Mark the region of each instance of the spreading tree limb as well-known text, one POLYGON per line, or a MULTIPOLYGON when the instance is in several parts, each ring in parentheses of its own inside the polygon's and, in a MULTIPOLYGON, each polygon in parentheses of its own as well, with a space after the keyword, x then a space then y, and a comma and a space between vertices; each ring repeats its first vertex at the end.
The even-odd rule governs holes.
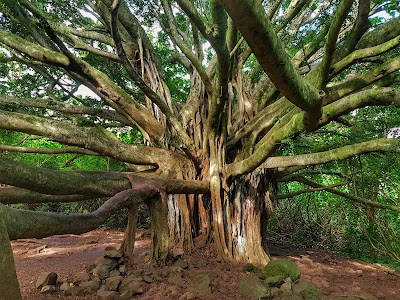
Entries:
POLYGON ((166 179, 160 178, 153 174, 144 174, 141 176, 132 173, 128 173, 89 171, 61 171, 31 166, 27 164, 0 157, 0 183, 27 189, 41 193, 59 195, 81 195, 95 197, 111 196, 121 191, 128 189, 135 184, 140 185, 144 183, 151 184, 164 187, 167 193, 176 194, 193 194, 208 193, 209 189, 209 183, 205 181, 166 179))
POLYGON ((398 206, 387 204, 381 203, 360 197, 356 196, 334 189, 330 187, 326 187, 320 184, 314 182, 303 177, 297 176, 290 179, 305 184, 315 188, 323 188, 327 191, 334 194, 338 195, 342 197, 364 205, 370 206, 378 208, 387 209, 395 211, 400 211, 400 206, 398 206))
POLYGON ((151 184, 142 184, 137 187, 119 192, 108 200, 94 212, 87 214, 65 214, 57 213, 32 211, 16 209, 0 204, 4 212, 4 220, 10 240, 22 238, 41 238, 58 234, 81 234, 93 230, 105 222, 108 218, 121 209, 129 205, 138 204, 153 196, 159 192, 159 188, 151 184))
POLYGON ((343 159, 353 156, 366 153, 374 152, 389 151, 394 150, 392 151, 400 152, 400 140, 394 139, 378 139, 356 144, 345 146, 331 150, 314 153, 289 156, 271 157, 267 159, 262 167, 272 168, 298 166, 313 165, 320 164, 343 159))
POLYGON ((325 93, 320 94, 318 90, 306 82, 299 74, 290 61, 290 59, 274 30, 273 26, 269 20, 260 1, 240 0, 220 0, 252 50, 261 66, 274 84, 288 100, 305 111, 306 111, 306 116, 304 120, 306 129, 311 130, 315 128, 321 114, 321 99, 325 93))

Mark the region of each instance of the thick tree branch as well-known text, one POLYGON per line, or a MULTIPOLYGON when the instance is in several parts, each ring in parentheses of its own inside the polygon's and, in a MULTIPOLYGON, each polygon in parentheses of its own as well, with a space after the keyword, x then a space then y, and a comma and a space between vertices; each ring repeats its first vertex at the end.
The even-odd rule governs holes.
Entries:
POLYGON ((125 68, 129 74, 134 80, 137 85, 150 100, 160 108, 160 109, 165 115, 174 128, 178 136, 183 144, 183 148, 187 149, 187 150, 193 157, 195 154, 194 147, 191 140, 182 125, 176 117, 173 112, 168 106, 144 81, 141 77, 135 70, 132 65, 124 49, 122 42, 121 36, 118 29, 118 14, 120 2, 119 0, 115 0, 112 6, 111 15, 111 27, 113 38, 115 42, 118 54, 124 64, 125 68))
POLYGON ((80 148, 41 148, 21 147, 5 145, 0 144, 0 151, 16 152, 21 153, 28 153, 49 154, 71 154, 71 153, 87 155, 93 155, 97 156, 99 154, 98 153, 88 150, 80 148))
POLYGON ((345 146, 331 150, 315 153, 287 156, 271 157, 267 159, 262 167, 269 168, 287 167, 298 166, 313 165, 327 163, 332 161, 341 160, 349 157, 366 153, 388 151, 393 151, 400 152, 400 140, 394 139, 378 139, 369 141, 345 146))
POLYGON ((321 98, 325 94, 319 94, 318 90, 303 80, 292 64, 287 53, 275 32, 271 23, 267 17, 261 2, 257 1, 243 0, 221 0, 221 2, 246 40, 256 57, 261 66, 274 84, 285 96, 288 100, 305 111, 307 116, 304 119, 306 130, 312 130, 318 122, 321 112, 321 98))
POLYGON ((338 62, 334 64, 330 73, 330 77, 332 78, 350 66, 363 59, 379 55, 391 50, 397 47, 400 43, 400 34, 398 36, 382 44, 373 47, 355 50, 338 62))
POLYGON ((180 155, 167 150, 149 147, 145 147, 130 145, 124 143, 112 136, 104 129, 100 127, 87 127, 79 126, 55 120, 29 115, 18 113, 0 111, 0 129, 22 132, 36 135, 45 136, 52 140, 68 145, 78 146, 115 159, 140 165, 152 165, 167 170, 169 165, 174 162, 185 159, 180 155))
POLYGON ((41 203, 65 203, 81 201, 93 199, 95 198, 94 196, 84 195, 53 195, 40 193, 21 188, 10 186, 0 187, 0 203, 7 204, 15 204, 22 203, 26 204, 41 203))
POLYGON ((394 38, 400 34, 400 16, 398 16, 384 23, 376 28, 364 34, 356 46, 356 49, 368 48, 382 44, 387 41, 394 38))
POLYGON ((323 114, 320 121, 320 125, 324 125, 333 120, 335 120, 339 117, 345 115, 358 108, 369 106, 387 105, 394 104, 400 107, 400 89, 384 87, 385 88, 373 88, 361 91, 347 96, 328 105, 324 106, 323 110, 323 114))
POLYGON ((347 16, 350 10, 354 0, 342 0, 339 5, 335 12, 327 37, 324 54, 322 60, 321 64, 318 66, 319 70, 319 74, 318 79, 316 86, 320 89, 326 88, 325 87, 329 77, 331 66, 336 48, 336 46, 341 27, 347 16))
POLYGON ((97 116, 105 120, 115 121, 119 122, 124 125, 128 126, 132 126, 131 122, 123 116, 116 112, 115 111, 91 107, 70 105, 63 102, 51 99, 33 99, 16 97, 14 96, 0 95, 0 105, 9 105, 15 107, 30 107, 43 108, 70 114, 88 115, 97 116))
POLYGON ((369 14, 371 5, 371 0, 360 0, 358 4, 358 11, 356 20, 354 25, 350 33, 346 38, 343 45, 338 53, 340 58, 349 55, 354 49, 356 45, 371 25, 371 23, 368 18, 369 18, 369 14))
POLYGON ((5 223, 10 240, 22 238, 41 238, 58 234, 63 234, 68 233, 79 234, 87 232, 96 228, 102 224, 117 211, 132 204, 138 204, 156 195, 159 191, 157 186, 142 184, 137 187, 119 192, 108 200, 94 212, 87 214, 66 214, 46 212, 40 212, 14 209, 0 204, 3 210, 5 223))
POLYGON ((343 81, 339 83, 333 85, 328 88, 328 96, 324 100, 324 105, 335 101, 341 98, 354 92, 362 89, 369 85, 382 79, 399 70, 400 68, 400 56, 397 56, 372 69, 367 73, 356 76, 349 80, 349 79, 343 81))
POLYGON ((106 99, 108 104, 116 110, 125 112, 135 121, 133 125, 137 125, 157 141, 163 138, 163 129, 156 119, 151 114, 151 113, 135 101, 123 90, 119 87, 107 76, 86 62, 75 57, 70 54, 69 57, 60 52, 52 51, 23 39, 13 34, 0 30, 0 42, 34 59, 44 63, 64 68, 69 71, 76 74, 78 78, 82 77, 89 82, 94 87, 96 92, 100 92, 106 99))
POLYGON ((132 186, 145 184, 159 186, 164 188, 168 194, 195 194, 208 193, 209 189, 209 183, 204 181, 169 179, 164 179, 153 173, 137 175, 138 173, 99 172, 95 171, 61 171, 37 167, 0 157, 0 183, 26 189, 40 193, 51 195, 80 195, 92 197, 101 197, 114 195, 118 192, 128 189, 132 186))

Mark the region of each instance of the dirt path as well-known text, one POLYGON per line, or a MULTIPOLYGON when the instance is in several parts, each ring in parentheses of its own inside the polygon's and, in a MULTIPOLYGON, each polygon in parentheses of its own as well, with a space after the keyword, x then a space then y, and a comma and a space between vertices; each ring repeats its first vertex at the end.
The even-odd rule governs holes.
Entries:
MULTIPOLYGON (((62 281, 72 280, 77 273, 84 271, 86 267, 93 263, 95 259, 103 254, 105 247, 110 246, 118 247, 123 235, 119 232, 97 230, 92 232, 78 236, 74 235, 65 235, 36 240, 36 239, 14 241, 13 246, 18 276, 24 300, 77 299, 98 300, 97 296, 66 297, 59 294, 41 294, 34 286, 39 273, 46 271, 56 272, 62 281)), ((294 254, 285 256, 297 263, 301 269, 303 278, 311 281, 319 287, 323 294, 342 295, 360 294, 364 292, 383 300, 400 300, 400 275, 378 266, 370 265, 354 260, 324 252, 301 251, 297 250, 294 254)), ((217 300, 232 299, 248 299, 237 293, 237 284, 240 278, 249 275, 242 271, 242 265, 229 265, 215 259, 207 247, 186 258, 190 267, 184 271, 183 281, 176 285, 165 282, 147 284, 144 289, 144 293, 133 299, 213 299, 217 300), (187 287, 193 277, 203 272, 210 272, 215 276, 216 288, 212 294, 204 295, 196 295, 185 293, 187 287)), ((135 245, 135 260, 137 264, 136 268, 150 269, 155 267, 146 265, 145 261, 150 249, 150 242, 148 236, 138 240, 135 245)), ((273 253, 284 252, 279 249, 274 249, 273 253)))

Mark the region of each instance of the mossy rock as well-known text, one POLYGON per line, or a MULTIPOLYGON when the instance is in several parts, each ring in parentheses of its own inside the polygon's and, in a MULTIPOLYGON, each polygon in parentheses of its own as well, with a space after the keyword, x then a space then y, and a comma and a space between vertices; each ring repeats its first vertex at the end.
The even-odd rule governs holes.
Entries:
POLYGON ((262 299, 272 299, 269 287, 261 283, 260 280, 254 277, 248 276, 244 276, 246 277, 241 278, 239 282, 239 285, 238 290, 241 295, 257 300, 262 299))
POLYGON ((293 293, 300 295, 305 299, 310 300, 318 300, 322 298, 321 294, 316 285, 310 282, 300 279, 300 281, 295 285, 293 289, 293 293))
POLYGON ((254 272, 254 271, 256 268, 253 264, 249 263, 247 263, 247 264, 243 266, 242 270, 246 272, 254 272))
POLYGON ((266 285, 273 287, 278 287, 283 284, 285 278, 288 278, 283 275, 277 275, 269 277, 268 277, 264 280, 264 284, 268 284, 266 285))
POLYGON ((301 273, 299 267, 293 262, 289 260, 282 259, 279 259, 271 261, 262 269, 262 275, 264 279, 271 277, 282 275, 285 278, 290 277, 293 282, 296 282, 300 277, 301 273))

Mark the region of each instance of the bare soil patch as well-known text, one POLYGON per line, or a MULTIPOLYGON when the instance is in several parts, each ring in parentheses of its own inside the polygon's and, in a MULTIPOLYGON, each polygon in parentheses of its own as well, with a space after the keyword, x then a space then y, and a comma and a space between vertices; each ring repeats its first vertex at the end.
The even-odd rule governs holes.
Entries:
MULTIPOLYGON (((124 233, 113 231, 96 230, 82 235, 63 235, 40 239, 19 240, 12 242, 19 283, 25 300, 76 299, 82 299, 95 300, 99 299, 96 295, 84 296, 63 296, 59 293, 51 294, 41 294, 35 287, 36 280, 41 272, 56 272, 60 281, 72 281, 74 276, 93 263, 97 257, 102 256, 107 246, 119 247, 124 233)), ((314 283, 326 295, 349 295, 367 293, 383 300, 400 300, 400 275, 381 266, 368 264, 327 252, 286 249, 276 246, 271 249, 272 254, 285 254, 283 257, 295 261, 301 269, 303 278, 314 283)), ((188 256, 184 257, 189 266, 183 273, 183 281, 173 285, 167 281, 147 283, 144 287, 144 293, 131 299, 209 299, 213 300, 238 299, 248 299, 238 293, 238 281, 244 276, 253 275, 242 271, 242 265, 233 265, 217 260, 210 248, 205 247, 188 256), (194 277, 205 273, 213 278, 213 292, 209 294, 201 294, 188 291, 188 287, 194 277)), ((146 262, 150 248, 150 238, 145 236, 136 241, 135 248, 135 268, 140 269, 156 270, 157 266, 151 265, 146 262)))

